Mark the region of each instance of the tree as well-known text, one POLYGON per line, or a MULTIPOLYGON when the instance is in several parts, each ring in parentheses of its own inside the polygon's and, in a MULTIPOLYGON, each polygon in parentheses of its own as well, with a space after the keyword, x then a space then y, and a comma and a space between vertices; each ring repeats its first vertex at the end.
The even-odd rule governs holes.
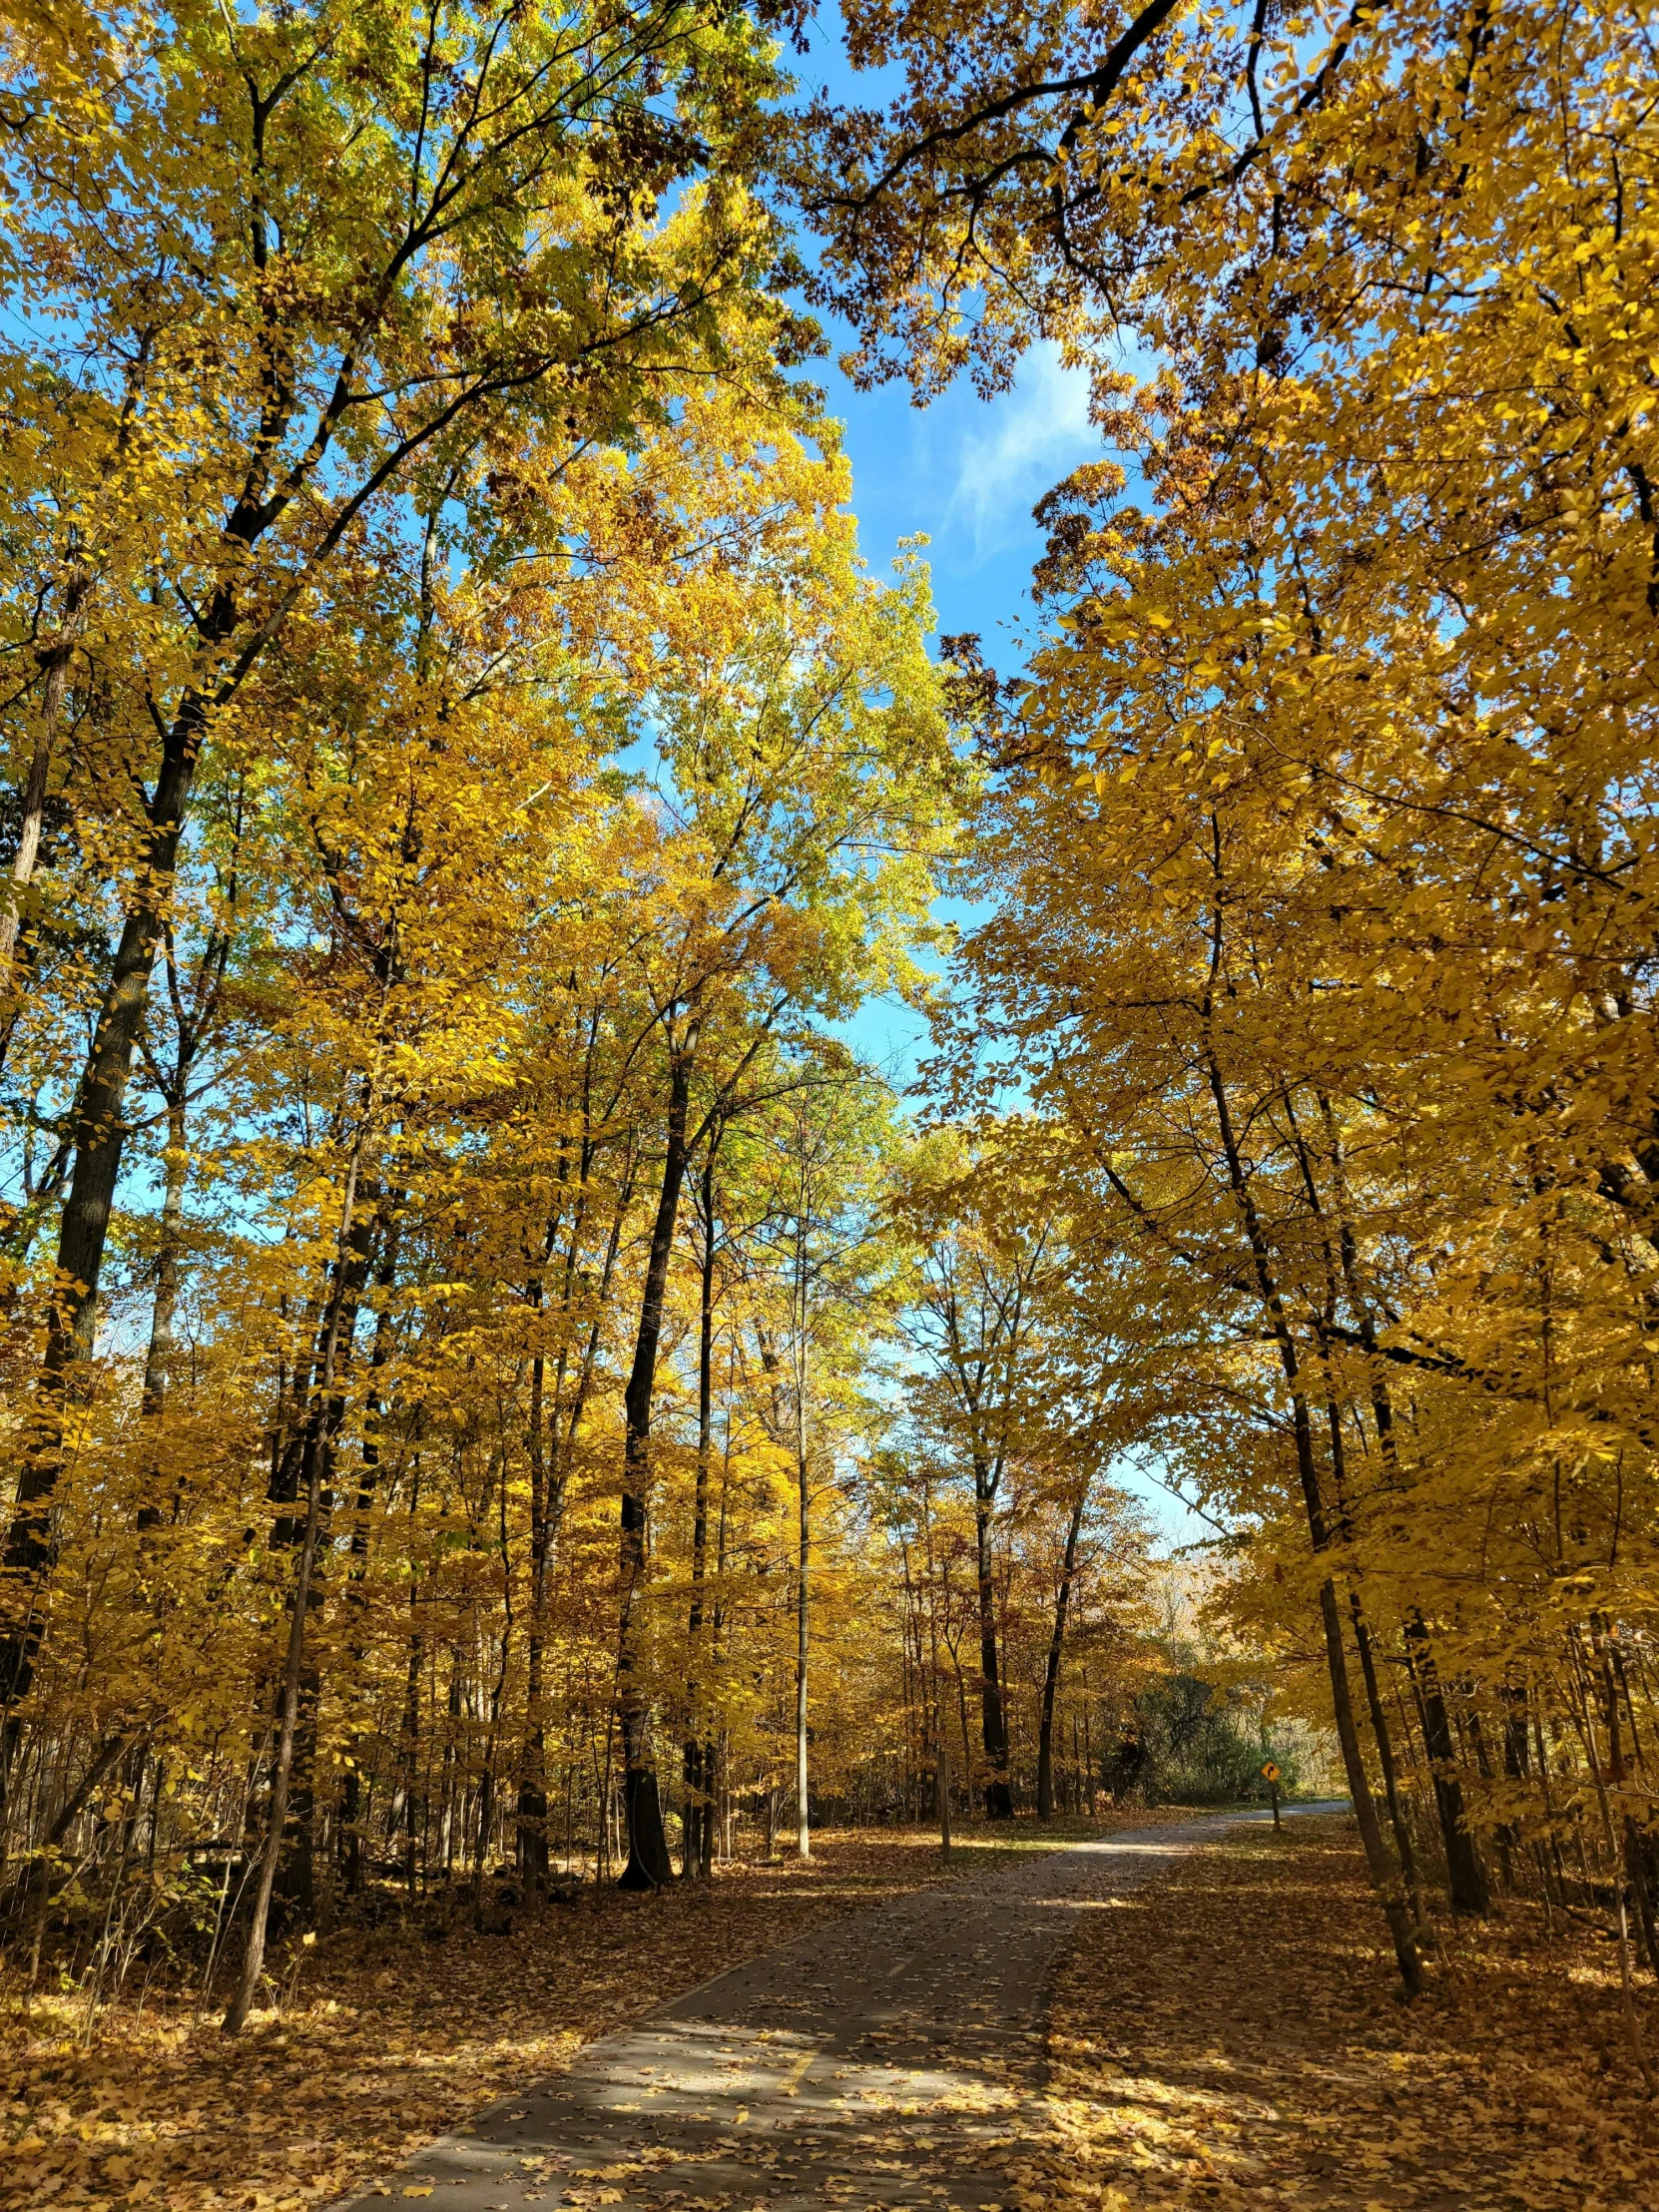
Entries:
MULTIPOLYGON (((768 233, 744 192, 750 119, 778 81, 748 17, 648 10, 597 21, 440 7, 419 22, 324 6, 242 22, 205 7, 162 18, 97 10, 19 24, 7 52, 7 181, 14 213, 5 266, 21 446, 65 442, 79 467, 67 485, 24 483, 27 516, 47 540, 22 573, 61 578, 55 642, 35 659, 42 696, 11 901, 15 914, 71 666, 88 666, 115 703, 88 747, 103 780, 96 856, 118 924, 73 1102, 73 1149, 41 1380, 4 1560, 10 1578, 28 1587, 50 1570, 50 1513, 72 1374, 91 1357, 107 1231, 123 1159, 127 1090, 203 752, 224 741, 269 650, 363 519, 424 485, 498 530, 506 512, 490 495, 491 462, 514 417, 529 415, 552 452, 569 458, 663 415, 679 370, 743 358, 751 380, 768 372, 745 338, 786 328, 762 292, 768 233), (123 516, 109 575, 86 569, 111 540, 109 512, 123 516)), ((28 1688, 35 1644, 27 1626, 9 1632, 0 1656, 0 1698, 10 1707, 28 1688)))
POLYGON ((825 515, 794 578, 780 577, 774 600, 703 607, 701 641, 662 673, 662 803, 668 831, 656 924, 637 955, 662 1061, 662 1168, 626 1397, 626 1471, 622 1510, 622 1720, 630 1843, 628 1887, 659 1886, 670 1874, 650 1745, 650 1721, 632 1643, 631 1595, 644 1569, 650 1476, 649 1437, 666 1291, 686 1170, 714 1123, 742 1112, 745 1085, 779 1023, 844 1011, 866 987, 902 966, 905 936, 923 926, 932 857, 947 833, 951 757, 932 672, 921 649, 920 577, 910 568, 892 593, 877 593, 858 572, 843 524, 825 515))
POLYGON ((994 1820, 1013 1817, 1008 1775, 1008 1726, 998 1664, 993 1568, 993 1521, 1011 1456, 1024 1447, 1033 1412, 1043 1305, 1062 1259, 1064 1229, 1042 1201, 1009 1207, 1006 1193, 982 1188, 996 1183, 998 1162, 966 1159, 943 1139, 921 1158, 906 1198, 910 1232, 922 1252, 911 1339, 932 1380, 918 1415, 947 1455, 965 1460, 972 1486, 986 1811, 994 1820))
POLYGON ((1526 1790, 1513 1726, 1501 1791, 1484 1746, 1522 1680, 1574 1741, 1610 1865, 1623 1807, 1599 1796, 1613 1703, 1587 1728, 1574 1657, 1649 1603, 1611 1492, 1652 1463, 1635 1391, 1650 1101, 1644 865, 1653 548, 1643 283, 1650 156, 1636 137, 1648 62, 1633 24, 1541 7, 1490 22, 1450 8, 1411 18, 1150 9, 1092 27, 1038 14, 937 68, 941 24, 856 20, 858 59, 902 61, 909 81, 883 117, 841 117, 803 185, 830 240, 824 283, 861 317, 868 369, 909 364, 923 383, 970 356, 994 383, 1038 335, 1090 370, 1105 457, 1048 500, 1050 640, 999 743, 1013 839, 1003 915, 981 932, 971 962, 1033 1096, 1094 1150, 1101 1214, 1194 1363, 1164 1431, 1192 1426, 1186 1462, 1240 1516, 1269 1589, 1238 1594, 1257 1619, 1292 1601, 1315 1612, 1373 1868, 1410 1981, 1408 1821, 1382 1673, 1403 1670, 1417 1776, 1433 1786, 1457 1908, 1478 1910, 1486 1882, 1477 1836, 1526 1790), (1512 1593, 1580 1549, 1623 1580, 1539 1669, 1533 1614, 1484 1635, 1458 1575, 1512 1593), (1488 1536, 1500 1497, 1531 1566, 1493 1564, 1488 1536), (1127 330, 1158 366, 1139 388, 1108 343, 1127 330), (1231 1405, 1253 1441, 1228 1474, 1216 1423, 1231 1405), (1373 1760, 1401 1865, 1369 1811, 1373 1760), (1295 1507, 1310 1568, 1286 1558, 1295 1507))

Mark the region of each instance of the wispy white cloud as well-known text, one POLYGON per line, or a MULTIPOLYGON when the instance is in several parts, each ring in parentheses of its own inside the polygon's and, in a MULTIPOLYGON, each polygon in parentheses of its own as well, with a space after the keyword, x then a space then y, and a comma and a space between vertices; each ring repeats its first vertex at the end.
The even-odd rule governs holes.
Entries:
POLYGON ((1087 420, 1088 382, 1086 372, 1063 367, 1056 346, 1035 345, 1023 362, 1015 388, 985 404, 983 426, 966 431, 959 442, 955 480, 946 512, 946 524, 969 543, 974 562, 982 561, 1028 531, 1031 505, 1067 470, 1100 451, 1098 434, 1087 420))

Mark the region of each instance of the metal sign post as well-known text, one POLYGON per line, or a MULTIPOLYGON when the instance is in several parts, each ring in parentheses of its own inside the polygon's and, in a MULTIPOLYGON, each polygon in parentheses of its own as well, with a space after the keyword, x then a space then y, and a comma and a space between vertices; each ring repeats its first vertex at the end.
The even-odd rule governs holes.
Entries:
POLYGON ((1282 1832, 1279 1785, 1280 1777, 1280 1770, 1276 1764, 1270 1761, 1263 1764, 1260 1770, 1262 1778, 1269 1783, 1274 1827, 1276 1832, 1282 1832))

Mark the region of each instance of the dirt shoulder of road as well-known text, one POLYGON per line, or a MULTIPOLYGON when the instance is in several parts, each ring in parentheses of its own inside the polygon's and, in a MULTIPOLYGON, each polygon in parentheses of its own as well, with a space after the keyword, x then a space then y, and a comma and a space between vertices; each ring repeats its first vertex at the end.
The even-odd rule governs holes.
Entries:
MULTIPOLYGON (((1056 1980, 1050 2023, 1050 2132, 1017 2161, 1009 2212, 1283 2204, 1340 2212, 1418 2206, 1445 2212, 1586 2212, 1659 2205, 1659 2108, 1647 2100, 1623 2035, 1615 1948, 1598 1923, 1549 1940, 1534 1908, 1508 1904, 1490 1924, 1443 1927, 1423 1996, 1404 2005, 1349 1818, 1317 1818, 1272 1830, 1242 1829, 1178 1862, 1169 1879, 1086 1915, 1056 1980)), ((1649 2051, 1659 2052, 1659 1993, 1643 1973, 1640 2000, 1649 2051)))
POLYGON ((133 1990, 97 2016, 87 2041, 84 1998, 77 1989, 35 1993, 26 2011, 18 1981, 0 1978, 0 2207, 6 2212, 103 2212, 130 2204, 183 2212, 297 2212, 328 2203, 489 2101, 566 2066, 583 2043, 627 2024, 727 1967, 848 1913, 949 1880, 970 1884, 1019 1854, 1090 1836, 1191 1818, 1172 1808, 1087 1822, 972 1824, 957 1833, 950 1872, 939 1867, 937 1837, 922 1831, 828 1832, 816 1841, 813 1862, 737 1863, 714 1881, 640 1898, 589 1888, 572 1904, 519 1915, 511 1932, 479 1936, 463 1921, 440 1937, 423 1922, 324 1936, 301 1957, 291 2000, 232 2042, 183 1995, 153 1983, 141 2004, 133 1990))

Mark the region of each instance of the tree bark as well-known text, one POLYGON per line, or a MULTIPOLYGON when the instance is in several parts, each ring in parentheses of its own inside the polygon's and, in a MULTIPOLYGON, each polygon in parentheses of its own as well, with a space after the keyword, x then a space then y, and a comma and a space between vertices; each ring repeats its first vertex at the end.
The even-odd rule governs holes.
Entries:
POLYGON ((692 1585, 688 1619, 688 1718, 684 1757, 687 1809, 682 1851, 682 1878, 708 1877, 712 1871, 712 1842, 715 1813, 709 1739, 702 1718, 702 1642, 705 1623, 710 1466, 712 1449, 713 1362, 716 1270, 716 1166, 722 1131, 718 1122, 711 1129, 700 1185, 700 1222, 703 1238, 699 1280, 698 1432, 693 1519, 692 1585))
MULTIPOLYGON (((1312 1547, 1317 1556, 1329 1548, 1330 1537, 1313 1444, 1312 1422, 1298 1356, 1263 1228, 1238 1147, 1225 1085, 1213 1051, 1206 1051, 1206 1065, 1230 1184, 1253 1265, 1259 1296, 1279 1355, 1292 1404, 1296 1459, 1312 1547)), ((1338 1736, 1371 1878, 1392 1939, 1398 1967, 1407 1994, 1415 1995, 1421 1986, 1421 1968, 1406 1904, 1383 1842, 1356 1728, 1339 1605, 1334 1579, 1327 1576, 1320 1587, 1320 1607, 1338 1736)))
MULTIPOLYGON (((65 1411, 83 1386, 94 1349, 101 1270, 126 1137, 124 1104, 175 874, 186 807, 207 720, 207 700, 190 690, 166 735, 162 768, 150 805, 142 856, 80 1086, 74 1118, 74 1161, 60 1229, 56 1286, 48 1307, 46 1345, 28 1421, 12 1516, 0 1562, 5 1578, 30 1594, 19 1621, 0 1640, 0 1707, 7 1715, 0 1750, 0 1813, 15 1735, 15 1709, 30 1688, 44 1617, 40 1600, 53 1563, 51 1503, 62 1470, 65 1411)), ((221 591, 206 625, 206 642, 217 647, 236 627, 230 593, 221 591)))
POLYGON ((65 586, 63 615, 55 641, 39 659, 44 679, 39 729, 22 795, 19 840, 0 914, 0 993, 9 988, 13 961, 27 893, 35 874, 43 832, 46 796, 68 675, 91 587, 91 576, 79 565, 71 573, 65 586))
POLYGON ((168 1136, 164 1172, 164 1192, 156 1266, 156 1282, 142 1395, 143 1412, 153 1418, 163 1411, 175 1349, 175 1330, 182 1279, 182 1239, 183 1207, 188 1171, 187 1135, 183 1099, 168 1102, 168 1136))
POLYGON ((306 1432, 302 1471, 306 1508, 284 1660, 280 1717, 268 1820, 241 1981, 222 2024, 226 2033, 239 2033, 251 2009, 263 1971, 271 1907, 284 1840, 303 1673, 304 1631, 320 1534, 324 1430, 333 1400, 337 1357, 348 1284, 348 1262, 360 1164, 375 1100, 378 1068, 369 1082, 348 1169, 336 1253, 334 1295, 306 1432))
MULTIPOLYGON (((140 1408, 146 1425, 159 1432, 175 1350, 175 1330, 182 1279, 183 1204, 188 1172, 185 1113, 182 1096, 168 1101, 168 1136, 152 1316, 140 1408)), ((146 1533, 161 1525, 164 1474, 157 1432, 146 1455, 137 1527, 146 1533)), ((179 1508, 179 1496, 175 1494, 175 1518, 179 1508)))
POLYGON ((1053 1817, 1052 1744, 1056 1700, 1061 1671, 1067 1614, 1075 1568, 1076 1554, 1089 1487, 1086 1481, 1077 1495, 1069 1518, 1053 1624, 1046 1660, 1040 1722, 1037 1780, 1037 1818, 1046 1821, 1053 1817))
MULTIPOLYGON (((354 1624, 349 1642, 350 1678, 354 1686, 365 1655, 362 1624, 366 1595, 362 1586, 367 1567, 370 1509, 377 1489, 380 1461, 379 1422, 383 1414, 379 1379, 392 1354, 392 1326, 389 1297, 397 1275, 399 1197, 382 1203, 380 1230, 383 1245, 374 1280, 379 1297, 369 1364, 369 1381, 349 1548, 346 1601, 348 1613, 354 1624)), ((362 1876, 361 1823, 363 1812, 361 1776, 354 1755, 344 1775, 337 1838, 344 1865, 346 1895, 360 1893, 362 1876)), ((415 1459, 415 1477, 418 1482, 419 1456, 415 1459)))
POLYGON ((649 1698, 641 1678, 637 1615, 638 1591, 645 1567, 650 1479, 650 1423, 666 1288, 679 1204, 687 1163, 687 1120, 697 1037, 696 1023, 680 1046, 670 1045, 670 1081, 663 1174, 647 1266, 635 1351, 625 1394, 625 1443, 619 1555, 622 1587, 618 1675, 618 1700, 624 1756, 624 1805, 630 1853, 618 1886, 627 1890, 657 1889, 673 1879, 650 1740, 649 1698))
MULTIPOLYGON (((549 1873, 548 1817, 543 1682, 550 1544, 548 1519, 545 1405, 545 1359, 539 1348, 532 1359, 527 1434, 530 1483, 531 1590, 526 1657, 526 1754, 518 1791, 517 1836, 519 1871, 529 1893, 544 1895, 549 1873)), ((540 1277, 536 1278, 534 1307, 542 1307, 540 1277)))
MULTIPOLYGON (((810 1475, 805 1410, 801 1415, 798 1461, 798 1579, 796 1699, 796 1770, 798 1805, 798 1850, 802 1861, 811 1859, 811 1839, 809 1785, 809 1702, 811 1527, 810 1475)), ((807 1371, 806 1355, 803 1347, 801 1366, 801 1387, 805 1398, 807 1371)))
MULTIPOLYGON (((722 1739, 711 1730, 704 1736, 701 1769, 709 1802, 703 1837, 701 1872, 704 1879, 712 1878, 717 1826, 723 1790, 728 1811, 722 1855, 729 1860, 732 1850, 730 1789, 723 1780, 722 1739)), ((712 1624, 713 1650, 718 1660, 727 1620, 723 1595, 727 1562, 731 1476, 731 1425, 729 1408, 716 1529, 715 1590, 712 1624)))
POLYGON ((937 1711, 936 1726, 935 1783, 936 1816, 939 1824, 941 1864, 949 1865, 951 1857, 951 1831, 950 1776, 947 1726, 944 1719, 942 1689, 938 1684, 935 1666, 935 1703, 937 1711))
POLYGON ((974 1460, 977 1601, 980 1641, 982 1738, 987 1767, 985 1794, 987 1816, 992 1820, 1012 1819, 1013 1809, 1008 1774, 1008 1737, 1004 1701, 999 1677, 991 1541, 991 1519, 999 1471, 986 1456, 976 1450, 974 1460))
POLYGON ((1396 1764, 1375 1664, 1374 1645, 1357 1590, 1351 1592, 1351 1615, 1387 1809, 1406 1892, 1414 1920, 1420 1930, 1425 1923, 1413 1846, 1398 1790, 1396 1764))
POLYGON ((1449 1900, 1453 1911, 1483 1918, 1490 1910, 1490 1900, 1485 1874, 1466 1824, 1453 1737, 1425 1624, 1414 1608, 1405 1623, 1405 1635, 1420 1698, 1424 1737, 1446 1857, 1449 1900))
POLYGON ((263 1971, 271 1907, 285 1831, 302 1681, 304 1630, 320 1527, 320 1456, 314 1436, 306 1454, 305 1477, 306 1510, 304 1534, 292 1598, 282 1681, 282 1701, 268 1820, 241 1982, 222 2023, 225 2033, 240 2033, 253 2003, 263 1971))

